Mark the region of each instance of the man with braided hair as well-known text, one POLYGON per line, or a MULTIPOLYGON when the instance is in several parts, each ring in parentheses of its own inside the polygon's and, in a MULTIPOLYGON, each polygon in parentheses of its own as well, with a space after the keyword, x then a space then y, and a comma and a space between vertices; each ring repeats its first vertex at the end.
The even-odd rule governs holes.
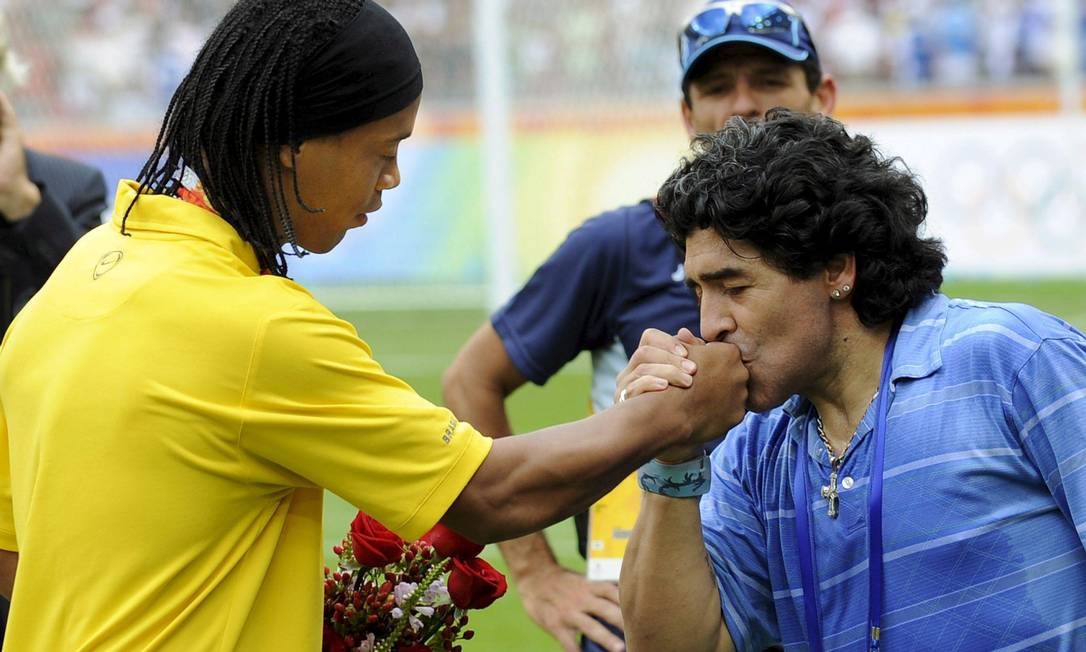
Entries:
POLYGON ((326 252, 381 206, 381 193, 398 186, 397 150, 413 129, 422 89, 421 67, 407 34, 385 10, 368 0, 240 0, 210 36, 169 105, 154 151, 136 180, 120 183, 113 219, 81 239, 14 322, 0 348, 0 593, 13 596, 8 649, 317 650, 321 639, 321 526, 323 490, 330 489, 409 539, 417 537, 439 520, 481 543, 533 531, 582 509, 667 445, 701 442, 741 419, 745 377, 733 346, 692 349, 700 378, 693 388, 640 398, 599 417, 495 443, 384 372, 355 331, 287 277, 286 253, 326 252), (702 382, 737 388, 731 401, 700 391, 702 382))

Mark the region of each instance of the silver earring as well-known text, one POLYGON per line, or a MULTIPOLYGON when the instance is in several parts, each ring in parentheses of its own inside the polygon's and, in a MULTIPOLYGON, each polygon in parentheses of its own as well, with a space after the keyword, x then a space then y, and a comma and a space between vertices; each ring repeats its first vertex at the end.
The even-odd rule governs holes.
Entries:
POLYGON ((842 293, 847 293, 851 291, 852 290, 851 286, 846 284, 841 289, 842 293))
POLYGON ((831 293, 831 297, 834 299, 840 299, 842 296, 842 292, 838 289, 834 289, 831 293))

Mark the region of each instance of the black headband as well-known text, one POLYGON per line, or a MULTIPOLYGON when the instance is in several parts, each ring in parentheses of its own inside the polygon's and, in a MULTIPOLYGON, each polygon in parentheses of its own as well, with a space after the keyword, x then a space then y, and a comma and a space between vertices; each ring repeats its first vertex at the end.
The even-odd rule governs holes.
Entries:
POLYGON ((398 21, 376 2, 365 0, 356 17, 344 26, 333 39, 314 54, 300 72, 295 99, 296 136, 299 141, 338 133, 391 115, 405 108, 421 95, 423 84, 421 65, 408 35, 398 21))

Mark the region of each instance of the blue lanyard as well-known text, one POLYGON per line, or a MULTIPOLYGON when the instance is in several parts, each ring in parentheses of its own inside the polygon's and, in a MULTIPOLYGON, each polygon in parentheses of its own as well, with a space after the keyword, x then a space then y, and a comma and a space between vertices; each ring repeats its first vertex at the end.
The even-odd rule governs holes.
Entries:
MULTIPOLYGON (((899 327, 895 325, 891 332, 884 351, 876 409, 876 423, 874 431, 874 448, 868 505, 869 547, 869 650, 879 650, 883 587, 882 497, 886 425, 889 408, 889 391, 892 359, 899 327)), ((797 540, 804 597, 807 638, 811 652, 822 652, 821 618, 816 579, 813 534, 808 488, 809 479, 807 437, 805 432, 801 438, 793 484, 796 518, 797 540)))

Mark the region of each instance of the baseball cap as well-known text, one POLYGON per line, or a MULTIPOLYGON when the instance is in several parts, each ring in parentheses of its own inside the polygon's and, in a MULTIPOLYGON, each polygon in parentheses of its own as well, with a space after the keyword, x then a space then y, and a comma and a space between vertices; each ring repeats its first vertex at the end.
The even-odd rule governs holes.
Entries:
POLYGON ((808 29, 799 13, 788 3, 778 0, 709 0, 686 24, 679 34, 679 52, 682 71, 682 87, 686 88, 691 70, 697 61, 719 46, 730 43, 749 43, 769 49, 794 62, 818 65, 818 54, 808 29))

